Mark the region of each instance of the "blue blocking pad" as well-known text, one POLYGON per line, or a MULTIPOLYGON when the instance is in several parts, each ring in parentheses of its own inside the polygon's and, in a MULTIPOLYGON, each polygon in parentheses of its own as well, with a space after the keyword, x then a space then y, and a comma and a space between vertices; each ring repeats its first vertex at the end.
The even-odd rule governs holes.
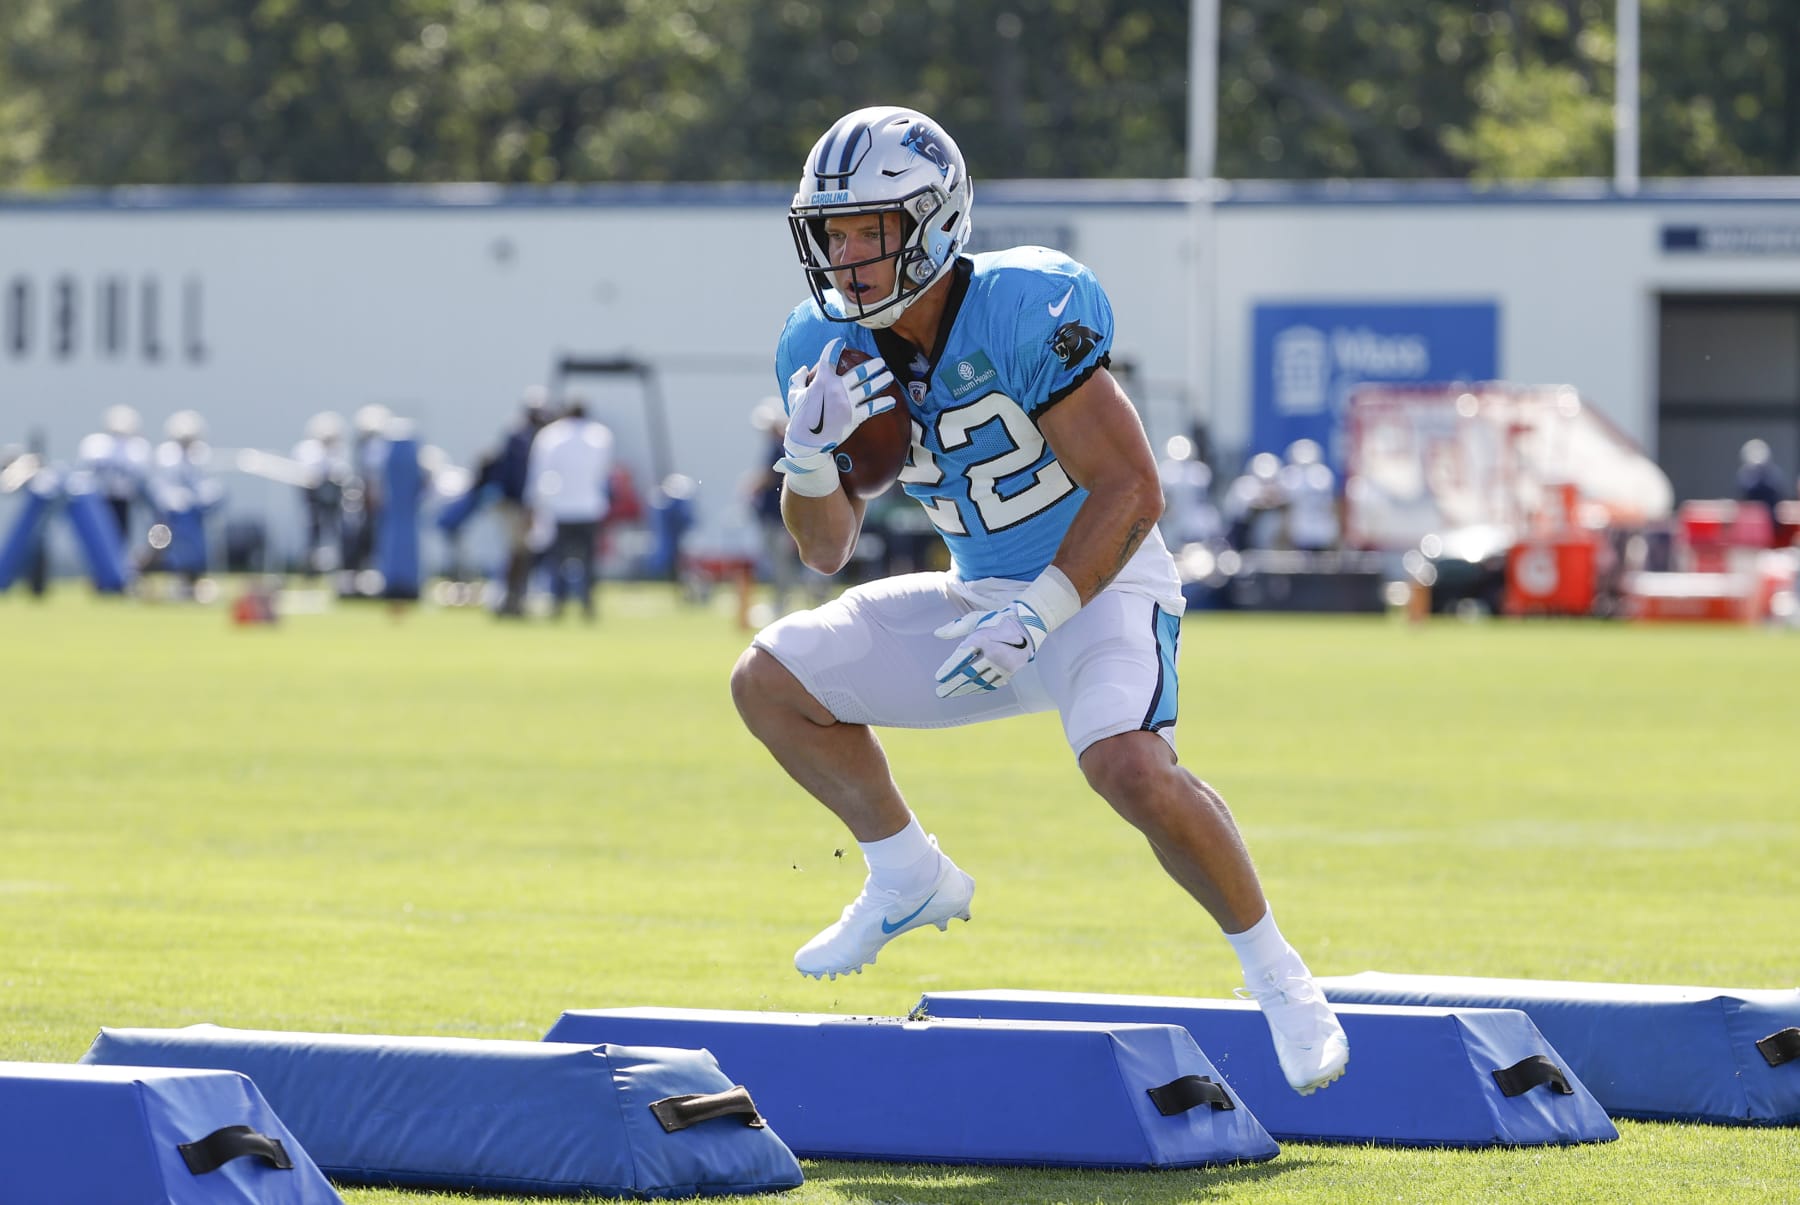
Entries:
POLYGON ((95 589, 102 593, 122 593, 128 585, 131 571, 116 519, 105 499, 97 492, 71 490, 67 496, 67 513, 88 566, 95 589))
POLYGON ((25 572, 42 543, 45 527, 52 511, 61 496, 60 489, 52 493, 28 488, 20 492, 21 503, 0 545, 0 591, 5 591, 25 572))
POLYGON ((390 440, 383 471, 383 501, 378 515, 375 536, 375 560, 384 580, 383 597, 391 599, 417 599, 420 593, 421 573, 418 516, 424 485, 417 441, 410 437, 390 440))
POLYGON ((549 1031, 546 1041, 599 1041, 703 1047, 753 1093, 771 1122, 802 1157, 890 1161, 1116 1168, 1180 1168, 1269 1159, 1279 1148, 1248 1108, 1221 1086, 1221 1078, 1186 1032, 1170 1026, 960 1021, 917 1022, 891 1018, 668 1008, 568 1010, 549 1031))
POLYGON ((1185 1028, 1277 1140, 1469 1147, 1568 1143, 1613 1140, 1618 1132, 1597 1102, 1561 1064, 1561 1059, 1523 1014, 1514 1011, 1347 1007, 1337 1010, 1350 1044, 1351 1060, 1345 1076, 1304 1098, 1290 1089, 1277 1063, 1266 1022, 1256 1005, 1247 1001, 1029 991, 992 990, 925 994, 918 1006, 932 1017, 1000 1017, 1170 1024, 1185 1028))
POLYGON ((201 1025, 180 1029, 103 1029, 83 1063, 228 1068, 251 1076, 328 1176, 341 1182, 475 1191, 655 1198, 771 1191, 797 1187, 804 1179, 795 1157, 705 1052, 517 1041, 248 1031, 201 1025))
POLYGON ((1621 1117, 1747 1125, 1800 1125, 1800 989, 1757 990, 1397 974, 1368 972, 1317 981, 1332 1002, 1508 1008, 1523 1010, 1557 1048, 1610 1115, 1621 1117))
POLYGON ((0 1201, 77 1203, 88 1205, 341 1205, 341 1198, 249 1079, 232 1072, 0 1062, 0 1201))

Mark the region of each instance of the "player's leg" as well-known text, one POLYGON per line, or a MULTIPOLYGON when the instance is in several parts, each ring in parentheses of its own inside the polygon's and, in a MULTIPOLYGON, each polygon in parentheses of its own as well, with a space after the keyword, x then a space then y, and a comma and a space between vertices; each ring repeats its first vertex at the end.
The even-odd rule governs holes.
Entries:
POLYGON ((1284 940, 1267 905, 1251 856, 1222 796, 1178 763, 1173 747, 1179 619, 1145 598, 1105 591, 1044 646, 1044 686, 1059 700, 1066 731, 1089 785, 1145 836, 1163 869, 1208 911, 1228 938, 1244 970, 1247 994, 1257 1000, 1268 1022, 1284 1075, 1295 1089, 1305 1095, 1341 1076, 1349 1055, 1343 1031, 1300 956, 1284 940), (1059 644, 1066 634, 1078 639, 1059 644))
POLYGON ((1090 786, 1145 836, 1160 864, 1173 879, 1193 896, 1228 933, 1250 929, 1268 910, 1252 860, 1225 801, 1212 788, 1179 765, 1171 747, 1158 734, 1140 729, 1108 737, 1089 746, 1078 760, 1090 786))
POLYGON ((599 522, 595 520, 577 523, 576 545, 573 551, 578 582, 578 600, 585 619, 591 623, 596 617, 596 564, 599 536, 599 522))
POLYGON ((839 722, 768 649, 753 644, 738 660, 731 677, 732 695, 747 729, 765 745, 789 777, 838 816, 858 841, 874 841, 895 834, 912 816, 891 775, 884 751, 870 726, 839 722))
POLYGON ((732 671, 733 697, 746 724, 794 780, 838 816, 859 842, 870 872, 862 892, 841 917, 798 951, 795 966, 808 975, 829 976, 861 970, 892 937, 930 923, 944 929, 951 918, 968 919, 974 885, 924 830, 896 786, 873 726, 940 727, 1021 711, 1015 699, 938 700, 932 674, 944 651, 932 631, 961 612, 938 574, 920 574, 861 586, 818 608, 789 615, 762 631, 732 671))
POLYGON ((1171 747, 1154 734, 1138 731, 1106 738, 1089 747, 1079 760, 1090 785, 1145 836, 1163 869, 1211 913, 1236 951, 1245 975, 1244 995, 1257 1001, 1269 1023, 1279 1062, 1292 1088, 1304 1095, 1329 1084, 1344 1072, 1349 1050, 1343 1031, 1299 954, 1284 940, 1266 903, 1252 861, 1226 805, 1218 793, 1178 764, 1171 747))
POLYGON ((501 501, 501 508, 507 540, 507 556, 504 574, 503 595, 497 613, 503 616, 518 616, 523 614, 525 596, 528 588, 531 563, 531 554, 529 544, 531 517, 530 510, 517 500, 506 498, 501 501))

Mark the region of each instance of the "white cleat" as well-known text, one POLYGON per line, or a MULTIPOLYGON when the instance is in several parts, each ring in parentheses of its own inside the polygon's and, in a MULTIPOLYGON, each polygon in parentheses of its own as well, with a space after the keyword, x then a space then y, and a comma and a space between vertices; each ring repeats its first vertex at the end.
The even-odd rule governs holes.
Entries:
POLYGON ((838 921, 815 936, 796 953, 795 966, 803 975, 820 978, 861 971, 864 965, 875 963, 879 950, 889 941, 905 932, 931 924, 944 931, 953 917, 968 922, 975 881, 942 854, 938 876, 927 890, 909 897, 876 888, 867 880, 860 895, 844 909, 838 921))
POLYGON ((1279 1064, 1290 1086, 1300 1095, 1307 1096, 1343 1075, 1349 1058, 1348 1042, 1340 1023, 1303 964, 1267 973, 1261 983, 1237 990, 1238 997, 1256 1000, 1269 1026, 1279 1064))

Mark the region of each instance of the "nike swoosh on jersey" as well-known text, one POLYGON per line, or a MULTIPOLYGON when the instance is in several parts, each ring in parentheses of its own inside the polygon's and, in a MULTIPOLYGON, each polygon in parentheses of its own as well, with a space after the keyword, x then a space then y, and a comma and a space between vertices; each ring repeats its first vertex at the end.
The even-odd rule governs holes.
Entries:
POLYGON ((1057 303, 1047 306, 1049 314, 1052 318, 1059 318, 1063 312, 1074 291, 1072 284, 1069 289, 1057 303))

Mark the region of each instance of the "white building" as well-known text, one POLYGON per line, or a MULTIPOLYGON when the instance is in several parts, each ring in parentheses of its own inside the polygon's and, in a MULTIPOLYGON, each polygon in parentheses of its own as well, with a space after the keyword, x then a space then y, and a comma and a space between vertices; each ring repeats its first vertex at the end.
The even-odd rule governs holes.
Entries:
MULTIPOLYGON (((760 185, 506 188, 133 190, 0 200, 0 445, 42 443, 52 459, 67 458, 113 403, 137 406, 153 435, 170 412, 199 409, 217 447, 288 451, 313 413, 383 402, 464 465, 492 446, 526 386, 551 380, 568 358, 647 364, 654 377, 590 375, 568 380, 618 433, 620 455, 647 485, 666 470, 695 477, 703 541, 730 541, 742 523, 738 483, 763 451, 747 416, 775 388, 771 348, 789 307, 806 294, 783 216, 788 190, 760 185), (646 396, 661 397, 667 431, 647 417, 646 396)), ((1095 268, 1116 302, 1116 361, 1158 440, 1202 418, 1221 459, 1330 427, 1349 387, 1361 379, 1424 380, 1478 376, 1573 385, 1664 465, 1680 497, 1728 495, 1740 443, 1760 434, 1789 473, 1800 467, 1800 185, 1787 181, 1653 185, 1626 199, 1596 182, 1489 192, 1459 184, 1235 185, 1197 217, 1181 181, 978 184, 978 245, 1031 241, 1058 244, 1095 268), (1195 254, 1210 229, 1216 258, 1195 254)), ((245 478, 230 482, 233 513, 264 516, 279 548, 297 540, 299 506, 291 489, 245 478)))

